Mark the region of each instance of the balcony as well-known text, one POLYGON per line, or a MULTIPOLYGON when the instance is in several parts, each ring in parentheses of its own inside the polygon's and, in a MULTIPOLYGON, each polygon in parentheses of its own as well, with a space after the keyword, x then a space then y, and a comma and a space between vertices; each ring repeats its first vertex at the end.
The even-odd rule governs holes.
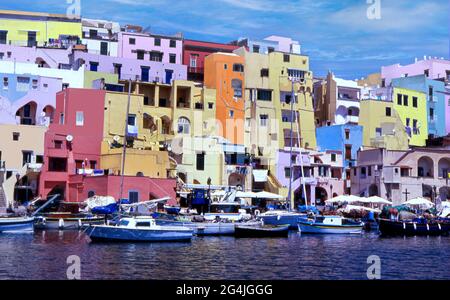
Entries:
POLYGON ((201 74, 205 73, 204 72, 204 68, 194 67, 188 67, 188 73, 201 74))

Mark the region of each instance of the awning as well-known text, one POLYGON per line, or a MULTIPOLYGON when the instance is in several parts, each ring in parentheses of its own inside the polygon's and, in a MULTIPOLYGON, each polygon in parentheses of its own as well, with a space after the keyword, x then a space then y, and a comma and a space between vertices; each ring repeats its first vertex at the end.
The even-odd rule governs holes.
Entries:
POLYGON ((267 182, 268 180, 268 170, 253 170, 254 181, 258 183, 267 182))

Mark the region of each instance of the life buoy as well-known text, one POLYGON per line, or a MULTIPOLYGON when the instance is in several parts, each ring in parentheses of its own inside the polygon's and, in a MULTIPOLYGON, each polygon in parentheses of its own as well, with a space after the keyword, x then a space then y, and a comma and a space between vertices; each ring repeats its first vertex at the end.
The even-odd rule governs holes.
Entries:
POLYGON ((261 212, 260 210, 255 210, 254 212, 255 216, 260 216, 261 212))

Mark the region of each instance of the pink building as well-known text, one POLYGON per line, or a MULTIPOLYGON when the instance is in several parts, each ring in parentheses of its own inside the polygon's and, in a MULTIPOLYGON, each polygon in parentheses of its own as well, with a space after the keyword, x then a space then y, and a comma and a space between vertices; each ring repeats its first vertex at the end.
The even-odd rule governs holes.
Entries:
POLYGON ((430 59, 421 60, 409 65, 403 66, 399 64, 392 65, 390 66, 382 67, 381 74, 382 79, 385 86, 389 86, 393 79, 398 78, 405 77, 409 77, 419 75, 426 75, 430 79, 436 79, 445 80, 447 83, 450 79, 450 61, 441 59, 433 58, 435 59, 430 58, 430 59))
POLYGON ((175 36, 173 37, 143 33, 127 32, 121 32, 118 37, 119 41, 118 54, 119 57, 148 61, 160 62, 174 64, 182 64, 183 41, 181 36, 175 36))

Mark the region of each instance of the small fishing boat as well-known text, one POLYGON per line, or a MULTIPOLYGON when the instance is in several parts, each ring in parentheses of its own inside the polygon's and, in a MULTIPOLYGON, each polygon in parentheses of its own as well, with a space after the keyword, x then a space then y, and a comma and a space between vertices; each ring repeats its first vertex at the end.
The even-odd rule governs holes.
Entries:
POLYGON ((157 225, 154 219, 150 217, 135 217, 131 218, 123 218, 115 225, 91 225, 87 227, 85 231, 93 242, 108 242, 106 241, 115 242, 186 242, 191 240, 193 236, 193 230, 189 228, 178 226, 163 226, 157 225))
POLYGON ((240 225, 236 225, 235 232, 235 236, 238 238, 267 238, 284 237, 288 237, 290 225, 282 225, 276 226, 268 225, 258 226, 240 225))
POLYGON ((382 235, 387 236, 418 236, 441 235, 448 235, 450 231, 450 222, 446 221, 434 220, 428 221, 423 219, 419 219, 408 221, 397 221, 385 219, 379 219, 379 230, 382 235))
POLYGON ((356 221, 339 216, 317 216, 313 218, 302 218, 298 223, 298 228, 301 233, 328 234, 361 234, 365 223, 356 221))
POLYGON ((233 235, 235 232, 235 227, 234 223, 218 222, 201 222, 181 221, 160 219, 156 219, 156 224, 161 226, 165 226, 186 227, 192 229, 195 235, 200 236, 218 236, 233 235))
POLYGON ((0 218, 0 233, 30 233, 34 232, 34 224, 35 218, 33 217, 8 217, 4 218, 0 218))
POLYGON ((230 222, 235 222, 240 221, 251 218, 251 217, 245 210, 241 209, 241 204, 234 202, 235 203, 227 202, 220 202, 218 203, 212 203, 210 206, 210 212, 204 214, 204 218, 209 221, 213 221, 218 219, 232 221, 230 222))
POLYGON ((257 219, 261 220, 267 225, 289 225, 291 229, 297 229, 298 223, 300 219, 306 216, 306 214, 296 212, 292 212, 284 210, 273 210, 257 215, 257 219))
POLYGON ((105 218, 100 216, 95 216, 87 214, 58 213, 48 213, 37 216, 35 223, 35 228, 41 230, 79 230, 85 225, 95 224, 99 225, 105 223, 105 218))

